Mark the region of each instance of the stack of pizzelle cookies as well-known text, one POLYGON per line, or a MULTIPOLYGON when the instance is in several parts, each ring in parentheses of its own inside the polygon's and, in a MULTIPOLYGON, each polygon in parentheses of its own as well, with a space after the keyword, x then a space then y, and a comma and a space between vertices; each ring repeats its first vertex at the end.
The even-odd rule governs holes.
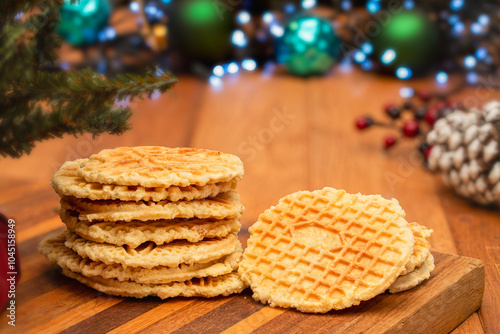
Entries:
POLYGON ((428 240, 432 231, 416 223, 409 224, 405 219, 405 213, 396 199, 388 200, 378 195, 349 194, 342 190, 325 188, 317 191, 301 191, 286 196, 259 216, 258 221, 249 228, 250 238, 238 270, 242 278, 252 289, 254 299, 275 306, 296 309, 303 312, 322 313, 346 308, 372 298, 386 291, 393 293, 410 289, 430 277, 430 273, 435 267, 428 240))
POLYGON ((237 270, 242 254, 242 247, 237 237, 244 208, 236 191, 236 185, 243 175, 243 164, 238 157, 220 152, 200 149, 145 146, 141 147, 122 147, 104 150, 86 159, 65 162, 50 182, 61 198, 60 216, 68 229, 61 234, 44 240, 39 245, 40 252, 63 269, 64 274, 102 292, 114 295, 135 297, 156 296, 163 298, 186 296, 210 297, 241 292, 247 286, 239 277, 237 270))

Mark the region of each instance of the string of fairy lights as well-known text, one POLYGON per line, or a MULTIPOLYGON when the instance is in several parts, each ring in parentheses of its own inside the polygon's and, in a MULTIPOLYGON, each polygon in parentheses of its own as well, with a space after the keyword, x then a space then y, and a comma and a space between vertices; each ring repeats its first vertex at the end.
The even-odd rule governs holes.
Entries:
MULTIPOLYGON (((463 9, 465 4, 465 0, 451 0, 449 4, 449 11, 440 11, 438 20, 447 22, 452 38, 458 39, 468 35, 484 37, 490 32, 491 22, 490 15, 480 12, 474 20, 463 21, 457 13, 463 9)), ((462 61, 457 63, 459 68, 444 69, 436 72, 434 81, 439 85, 445 85, 448 81, 450 71, 457 70, 465 72, 465 79, 468 84, 473 85, 478 83, 480 79, 480 73, 488 73, 493 63, 493 57, 485 43, 476 43, 477 47, 468 54, 464 55, 462 61)), ((366 41, 359 48, 349 53, 346 60, 356 63, 365 71, 371 71, 374 67, 373 55, 374 47, 372 43, 366 41)), ((276 20, 275 15, 269 11, 262 14, 262 22, 268 25, 270 35, 278 39, 283 37, 285 30, 282 23, 276 20)), ((227 74, 233 74, 237 72, 234 61, 229 63, 215 66, 210 81, 214 86, 220 85, 221 81, 217 79, 227 74)), ((398 56, 397 51, 392 48, 384 49, 379 58, 380 65, 391 65, 398 56)), ((238 48, 245 48, 248 44, 248 39, 242 30, 238 28, 232 34, 231 42, 238 48)), ((398 79, 406 80, 413 78, 413 72, 411 68, 406 66, 399 66, 394 69, 394 74, 398 79)), ((366 10, 372 14, 376 14, 383 9, 381 0, 371 0, 366 2, 366 10)), ((248 11, 242 10, 236 16, 236 22, 240 25, 245 25, 251 22, 252 16, 248 11)), ((302 0, 301 5, 303 10, 313 9, 316 5, 316 0, 302 0)), ((340 9, 347 12, 353 8, 350 0, 340 1, 340 9)), ((415 2, 411 0, 405 0, 402 4, 405 10, 411 11, 415 9, 415 2)), ((288 15, 293 15, 297 10, 294 4, 286 4, 283 10, 288 15)), ((407 98, 412 96, 412 90, 405 86, 401 91, 401 96, 407 98)), ((254 70, 256 62, 246 58, 245 63, 252 64, 250 68, 242 67, 247 70, 254 70)))
MULTIPOLYGON (((387 1, 369 0, 365 2, 364 8, 360 8, 358 2, 347 0, 332 1, 329 6, 315 0, 303 0, 286 3, 280 2, 279 7, 274 6, 268 10, 254 10, 243 1, 241 7, 231 9, 232 28, 228 36, 232 50, 225 61, 208 62, 211 66, 207 78, 213 87, 222 87, 225 76, 235 75, 242 71, 254 71, 270 62, 284 64, 290 73, 305 76, 325 73, 336 65, 355 65, 366 71, 373 71, 391 74, 404 81, 433 71, 437 85, 447 85, 450 73, 462 73, 466 83, 472 85, 482 84, 482 75, 495 73, 500 63, 500 32, 496 13, 500 13, 500 6, 488 1, 456 0, 445 1, 445 5, 434 4, 430 1, 416 5, 414 0, 402 0, 400 10, 391 14, 392 20, 380 33, 365 40, 360 45, 353 42, 355 36, 360 30, 367 34, 363 27, 388 11, 387 1), (415 55, 413 47, 397 40, 402 36, 411 41, 420 50, 428 50, 426 55, 415 55), (331 13, 325 16, 318 14, 317 9, 328 7, 331 13), (264 56, 255 51, 256 45, 268 51, 264 56), (331 32, 325 32, 324 21, 331 27, 331 32), (338 19, 342 15, 349 18, 340 23, 338 19), (303 65, 309 59, 313 59, 311 64, 303 65), (302 50, 307 56, 296 55, 302 50), (447 50, 442 50, 444 45, 448 46, 447 50), (345 44, 350 47, 344 50, 345 44)), ((171 42, 177 38, 168 26, 172 15, 169 8, 177 4, 176 0, 135 0, 128 3, 129 10, 136 14, 139 25, 148 27, 145 34, 153 35, 154 39, 147 39, 146 44, 156 50, 168 52, 171 42), (157 43, 162 38, 169 42, 157 43)), ((112 26, 107 26, 99 32, 98 39, 102 44, 120 37, 112 26)), ((405 89, 400 93, 406 97, 411 94, 410 89, 405 89)), ((187 2, 206 1, 202 0, 188 0, 187 2)), ((212 7, 214 2, 208 1, 212 7)))

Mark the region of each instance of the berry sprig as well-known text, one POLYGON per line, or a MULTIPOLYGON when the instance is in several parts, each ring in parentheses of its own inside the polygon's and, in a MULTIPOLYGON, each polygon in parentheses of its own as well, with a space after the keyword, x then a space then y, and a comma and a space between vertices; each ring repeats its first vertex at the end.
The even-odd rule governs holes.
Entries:
MULTIPOLYGON (((434 94, 426 90, 422 90, 405 100, 400 104, 392 103, 387 103, 383 108, 384 114, 391 120, 387 121, 379 121, 370 116, 363 116, 355 120, 355 125, 358 130, 366 130, 373 127, 384 127, 397 130, 398 135, 390 134, 386 135, 383 142, 384 148, 387 149, 394 147, 400 140, 418 137, 424 137, 438 119, 448 114, 457 109, 463 109, 462 105, 455 101, 448 100, 447 96, 434 94)), ((424 156, 428 156, 431 148, 422 143, 420 150, 424 156)))

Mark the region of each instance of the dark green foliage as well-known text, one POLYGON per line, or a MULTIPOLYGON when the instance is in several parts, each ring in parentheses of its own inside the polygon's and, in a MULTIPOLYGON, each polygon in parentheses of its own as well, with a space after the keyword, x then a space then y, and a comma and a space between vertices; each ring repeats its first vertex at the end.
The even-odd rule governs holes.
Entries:
POLYGON ((149 72, 143 76, 127 74, 111 78, 107 78, 89 69, 75 72, 55 72, 47 70, 47 65, 57 60, 56 50, 60 44, 58 36, 54 33, 59 17, 59 10, 63 0, 1 0, 0 8, 0 155, 4 156, 19 157, 31 151, 35 142, 68 134, 78 135, 87 132, 96 135, 103 133, 120 134, 130 128, 128 121, 132 111, 127 107, 116 106, 115 101, 144 96, 150 97, 154 92, 164 92, 175 84, 176 79, 168 73, 159 75, 149 72), (15 18, 18 12, 30 12, 21 20, 15 18))

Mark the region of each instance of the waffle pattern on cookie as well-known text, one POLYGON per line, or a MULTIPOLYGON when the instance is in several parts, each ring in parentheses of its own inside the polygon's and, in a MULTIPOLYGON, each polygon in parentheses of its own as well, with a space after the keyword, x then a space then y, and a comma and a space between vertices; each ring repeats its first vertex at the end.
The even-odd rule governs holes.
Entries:
POLYGON ((60 196, 72 196, 78 198, 86 198, 92 200, 114 200, 118 199, 124 201, 152 201, 156 202, 164 200, 173 201, 200 199, 217 196, 220 193, 231 191, 236 189, 237 180, 236 178, 227 182, 221 182, 213 184, 207 184, 203 186, 191 185, 183 187, 174 186, 166 187, 154 187, 132 186, 95 183, 90 183, 86 181, 77 174, 77 170, 81 164, 88 161, 88 159, 79 159, 74 161, 68 161, 63 164, 59 171, 55 173, 51 181, 51 185, 60 196))
POLYGON ((134 248, 145 242, 151 241, 157 245, 161 245, 176 240, 186 240, 190 242, 197 242, 207 238, 219 238, 227 236, 230 233, 237 233, 241 226, 239 217, 221 220, 209 219, 189 219, 157 220, 150 222, 137 221, 127 222, 110 222, 102 221, 92 222, 79 220, 77 212, 60 209, 60 215, 61 219, 66 225, 69 230, 88 240, 103 243, 115 244, 119 246, 126 245, 134 248))
POLYGON ((133 220, 140 220, 144 221, 162 219, 191 218, 207 218, 220 219, 236 217, 244 212, 244 208, 240 201, 239 195, 235 192, 230 192, 220 194, 215 197, 200 200, 173 202, 166 201, 154 202, 150 201, 144 202, 128 202, 106 200, 102 201, 94 201, 72 197, 65 197, 61 198, 61 206, 63 209, 76 211, 80 213, 79 219, 90 221, 99 220, 112 222, 121 221, 129 222, 133 220))
POLYGON ((73 251, 65 246, 66 237, 64 233, 42 240, 39 246, 39 250, 48 260, 58 264, 61 268, 70 270, 86 277, 98 276, 109 279, 115 279, 119 281, 133 281, 138 283, 153 284, 160 284, 185 281, 197 277, 218 276, 228 274, 236 270, 242 254, 242 248, 239 241, 235 252, 213 261, 204 263, 186 264, 182 264, 173 267, 159 266, 148 269, 140 267, 124 267, 119 264, 108 265, 98 261, 93 261, 89 258, 83 258, 73 251))
POLYGON ((170 298, 179 296, 186 297, 213 297, 221 295, 226 296, 235 293, 240 293, 246 286, 241 280, 236 272, 225 275, 215 277, 195 278, 187 281, 179 282, 173 282, 165 284, 142 284, 134 282, 121 282, 117 280, 103 278, 98 276, 90 278, 63 268, 63 274, 71 278, 75 279, 88 286, 104 293, 117 296, 141 298, 148 296, 156 296, 162 299, 170 298))
POLYGON ((203 186, 209 184, 228 181, 241 178, 243 174, 243 165, 240 159, 236 156, 215 151, 191 148, 169 148, 154 146, 143 146, 141 147, 123 147, 103 150, 99 153, 91 156, 88 161, 83 163, 78 170, 78 175, 87 181, 104 184, 126 185, 150 187, 163 187, 178 186, 183 187, 193 185, 203 186))
POLYGON ((242 279, 251 286, 255 299, 273 306, 292 307, 304 312, 326 312, 332 309, 342 309, 371 298, 386 290, 403 270, 410 257, 414 243, 413 235, 404 218, 405 214, 396 200, 387 200, 378 195, 365 196, 348 194, 344 191, 331 188, 325 188, 314 192, 301 191, 287 196, 280 200, 279 204, 265 211, 250 229, 250 238, 239 269, 242 279))

